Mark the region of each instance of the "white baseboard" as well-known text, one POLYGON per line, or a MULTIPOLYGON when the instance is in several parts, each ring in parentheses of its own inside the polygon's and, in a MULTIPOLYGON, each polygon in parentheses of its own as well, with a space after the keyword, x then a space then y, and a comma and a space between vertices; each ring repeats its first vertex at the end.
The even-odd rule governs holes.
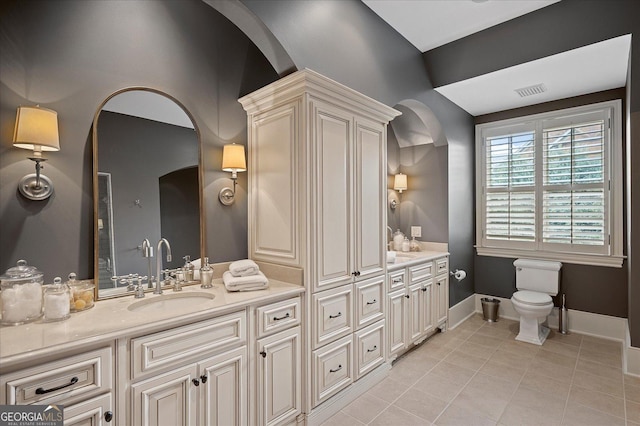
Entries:
POLYGON ((640 377, 640 348, 632 347, 628 324, 627 324, 625 336, 624 348, 623 355, 623 364, 625 373, 633 376, 640 377))
POLYGON ((449 329, 453 329, 455 328, 471 316, 475 314, 475 294, 471 295, 457 304, 449 308, 449 329))
POLYGON ((311 411, 306 417, 306 426, 312 426, 320 425, 336 414, 345 407, 385 378, 391 368, 391 364, 385 363, 374 370, 345 389, 341 391, 311 411))

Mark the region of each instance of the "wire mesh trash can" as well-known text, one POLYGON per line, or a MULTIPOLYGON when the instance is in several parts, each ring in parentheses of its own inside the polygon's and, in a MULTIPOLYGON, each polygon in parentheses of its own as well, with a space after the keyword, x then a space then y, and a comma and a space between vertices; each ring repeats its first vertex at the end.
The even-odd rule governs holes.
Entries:
POLYGON ((482 298, 481 301, 482 305, 483 317, 484 320, 490 322, 498 322, 498 312, 500 300, 492 298, 482 298))

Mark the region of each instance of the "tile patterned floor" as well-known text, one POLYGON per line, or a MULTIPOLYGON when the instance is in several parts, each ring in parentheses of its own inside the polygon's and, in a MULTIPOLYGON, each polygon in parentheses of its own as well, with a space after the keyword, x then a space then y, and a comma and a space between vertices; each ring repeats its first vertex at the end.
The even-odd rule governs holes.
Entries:
POLYGON ((519 326, 517 322, 503 319, 496 323, 487 323, 479 316, 474 316, 453 330, 434 336, 419 347, 397 360, 388 377, 327 421, 322 426, 396 425, 400 426, 411 425, 553 425, 640 426, 640 378, 624 375, 622 371, 621 343, 576 334, 562 335, 553 331, 542 347, 515 341, 519 326))

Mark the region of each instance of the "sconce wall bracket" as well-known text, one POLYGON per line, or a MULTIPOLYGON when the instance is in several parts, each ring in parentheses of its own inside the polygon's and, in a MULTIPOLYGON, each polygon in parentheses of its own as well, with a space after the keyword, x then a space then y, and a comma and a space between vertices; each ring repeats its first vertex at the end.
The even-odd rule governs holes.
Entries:
POLYGON ((220 190, 219 195, 219 201, 224 205, 228 206, 232 204, 234 204, 233 203, 235 199, 235 195, 234 191, 230 188, 229 187, 225 187, 220 190))
POLYGON ((19 191, 25 198, 36 201, 47 199, 53 194, 53 185, 51 179, 44 175, 34 173, 24 176, 20 181, 18 187, 19 191))

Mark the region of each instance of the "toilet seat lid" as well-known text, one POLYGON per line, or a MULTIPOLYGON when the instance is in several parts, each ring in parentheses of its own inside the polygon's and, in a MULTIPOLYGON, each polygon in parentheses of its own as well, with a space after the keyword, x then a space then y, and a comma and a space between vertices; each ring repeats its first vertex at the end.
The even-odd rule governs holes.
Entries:
POLYGON ((519 302, 531 305, 545 305, 552 302, 552 299, 549 294, 531 291, 522 290, 514 293, 513 298, 519 302))

